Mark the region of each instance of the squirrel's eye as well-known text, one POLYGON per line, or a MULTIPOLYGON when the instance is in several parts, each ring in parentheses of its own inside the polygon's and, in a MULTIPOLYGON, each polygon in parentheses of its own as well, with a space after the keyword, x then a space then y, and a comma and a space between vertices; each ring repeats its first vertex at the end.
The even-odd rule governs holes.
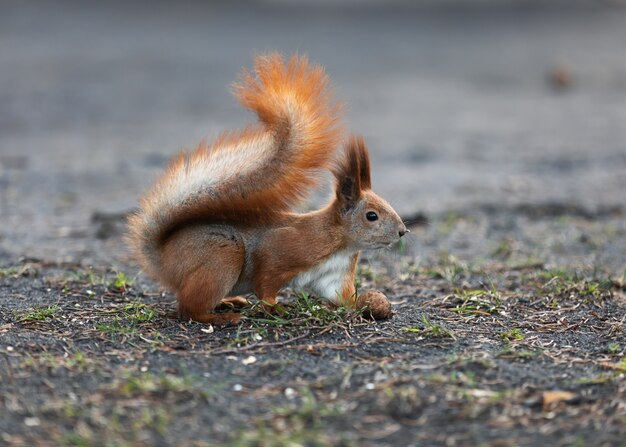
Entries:
POLYGON ((373 212, 374 211, 370 211, 366 213, 366 217, 368 221, 375 221, 379 218, 378 217, 377 213, 373 212))

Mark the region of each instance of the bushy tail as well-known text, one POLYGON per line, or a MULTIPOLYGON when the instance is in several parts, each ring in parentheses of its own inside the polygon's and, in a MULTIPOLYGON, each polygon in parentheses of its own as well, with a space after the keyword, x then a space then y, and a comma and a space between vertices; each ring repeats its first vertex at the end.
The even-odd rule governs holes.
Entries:
POLYGON ((234 86, 234 94, 245 107, 256 112, 268 130, 273 131, 283 144, 291 147, 286 150, 293 153, 294 169, 315 169, 328 166, 330 160, 337 149, 339 137, 338 118, 339 106, 332 102, 329 85, 329 80, 321 66, 311 66, 306 57, 294 55, 286 65, 279 54, 256 57, 254 73, 244 72, 241 81, 234 86))
POLYGON ((276 220, 280 214, 292 209, 318 184, 320 170, 331 168, 341 137, 338 114, 341 107, 331 99, 328 78, 321 66, 312 66, 305 57, 294 55, 286 64, 279 54, 256 57, 254 72, 245 71, 239 83, 234 85, 234 94, 245 107, 257 113, 262 125, 239 132, 225 134, 210 146, 202 145, 192 153, 179 155, 149 193, 142 199, 140 211, 131 217, 129 223, 129 238, 142 265, 150 273, 157 274, 159 267, 159 247, 167 236, 181 226, 194 222, 217 222, 259 225, 276 220))

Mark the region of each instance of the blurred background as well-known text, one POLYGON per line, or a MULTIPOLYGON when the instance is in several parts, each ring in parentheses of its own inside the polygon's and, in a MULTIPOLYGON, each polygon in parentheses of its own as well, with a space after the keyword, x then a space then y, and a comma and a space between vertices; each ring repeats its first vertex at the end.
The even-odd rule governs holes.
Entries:
POLYGON ((120 237, 109 239, 122 215, 136 205, 138 197, 177 150, 194 147, 202 138, 212 139, 223 129, 238 128, 255 119, 230 97, 230 86, 243 66, 250 67, 254 54, 271 50, 304 53, 327 68, 339 98, 346 100, 349 130, 364 134, 372 152, 374 188, 406 216, 435 216, 457 210, 553 206, 598 213, 624 209, 626 202, 626 9, 620 1, 517 1, 511 0, 353 1, 103 2, 5 0, 0 5, 0 258, 27 256, 95 262, 122 256, 120 237))

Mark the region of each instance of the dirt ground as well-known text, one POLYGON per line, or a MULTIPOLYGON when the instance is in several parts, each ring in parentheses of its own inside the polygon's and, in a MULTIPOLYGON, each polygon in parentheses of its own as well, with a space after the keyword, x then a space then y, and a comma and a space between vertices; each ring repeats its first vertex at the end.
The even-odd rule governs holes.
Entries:
POLYGON ((366 254, 359 268, 358 287, 382 289, 393 303, 394 315, 389 321, 370 321, 342 309, 330 311, 311 297, 285 295, 289 313, 282 316, 265 315, 253 306, 238 327, 218 328, 171 319, 175 300, 134 270, 24 259, 0 270, 3 301, 0 308, 1 406, 0 434, 5 445, 217 445, 240 446, 556 445, 623 445, 626 433, 626 278, 596 264, 591 271, 565 267, 577 254, 609 250, 617 244, 620 255, 626 245, 624 213, 608 216, 576 216, 558 209, 559 216, 530 215, 528 210, 445 214, 413 229, 425 258, 408 255, 417 244, 397 248, 393 253, 366 254), (490 253, 468 260, 453 255, 446 249, 461 245, 469 254, 486 245, 490 253), (535 242, 525 239, 520 228, 530 229, 535 242), (483 237, 489 232, 497 243, 489 244, 483 237))
POLYGON ((106 2, 89 8, 78 2, 8 1, 0 10, 0 446, 196 445, 201 446, 626 446, 626 79, 626 9, 617 2, 503 2, 473 1, 463 5, 451 0, 442 6, 430 1, 358 5, 352 2, 304 2, 299 8, 284 2, 192 2, 176 9, 165 2, 106 2), (286 315, 265 315, 253 302, 238 327, 220 328, 174 320, 175 298, 138 271, 123 242, 124 221, 142 191, 175 151, 250 121, 231 99, 227 88, 254 52, 277 48, 287 52, 300 50, 327 66, 339 96, 348 102, 348 127, 365 135, 372 151, 374 188, 393 203, 411 227, 410 239, 390 250, 363 253, 357 276, 359 290, 376 289, 386 292, 395 312, 389 321, 371 321, 344 309, 329 309, 314 298, 285 292, 286 315))

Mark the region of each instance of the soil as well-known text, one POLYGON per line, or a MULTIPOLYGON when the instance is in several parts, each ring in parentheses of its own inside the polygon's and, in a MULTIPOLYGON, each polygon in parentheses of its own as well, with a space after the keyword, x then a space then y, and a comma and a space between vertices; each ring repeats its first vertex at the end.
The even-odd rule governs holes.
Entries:
POLYGON ((4 417, 0 421, 0 432, 6 445, 227 445, 231 446, 284 445, 622 445, 626 429, 626 281, 621 276, 594 265, 595 270, 566 268, 543 257, 552 243, 564 244, 561 260, 573 256, 593 239, 594 250, 626 242, 623 220, 564 215, 555 229, 547 217, 534 222, 537 246, 530 248, 520 236, 518 225, 528 226, 526 217, 509 212, 438 218, 413 229, 414 239, 438 245, 426 259, 416 260, 411 243, 390 253, 366 253, 359 267, 359 288, 383 290, 392 303, 394 314, 388 321, 372 321, 342 310, 327 309, 313 298, 283 296, 289 312, 281 316, 263 315, 253 306, 237 327, 219 328, 174 320, 175 299, 130 267, 123 272, 107 267, 26 259, 3 268, 0 283, 3 299, 0 309, 1 394, 4 417), (473 241, 503 216, 513 221, 513 230, 498 230, 502 240, 482 259, 464 260, 441 250, 444 246, 473 241), (596 227, 611 228, 611 237, 604 240, 596 227))
POLYGON ((0 444, 11 446, 53 445, 360 446, 486 445, 501 446, 625 446, 626 430, 626 120, 625 9, 616 4, 508 2, 497 7, 485 1, 463 6, 452 0, 439 7, 435 2, 391 2, 387 5, 307 2, 300 9, 278 2, 212 4, 199 1, 177 9, 157 1, 130 7, 113 1, 90 7, 70 2, 8 2, 0 17, 0 301, 0 444), (123 239, 125 218, 142 190, 176 150, 250 121, 228 95, 228 86, 242 65, 249 64, 254 49, 304 50, 327 67, 342 98, 347 99, 349 128, 364 133, 372 151, 374 189, 391 200, 411 227, 410 237, 393 249, 363 253, 357 274, 358 290, 380 290, 391 300, 393 316, 376 322, 344 309, 330 309, 313 297, 283 293, 284 315, 264 314, 252 298, 240 325, 222 328, 175 320, 175 298, 141 273, 129 257, 123 239))

